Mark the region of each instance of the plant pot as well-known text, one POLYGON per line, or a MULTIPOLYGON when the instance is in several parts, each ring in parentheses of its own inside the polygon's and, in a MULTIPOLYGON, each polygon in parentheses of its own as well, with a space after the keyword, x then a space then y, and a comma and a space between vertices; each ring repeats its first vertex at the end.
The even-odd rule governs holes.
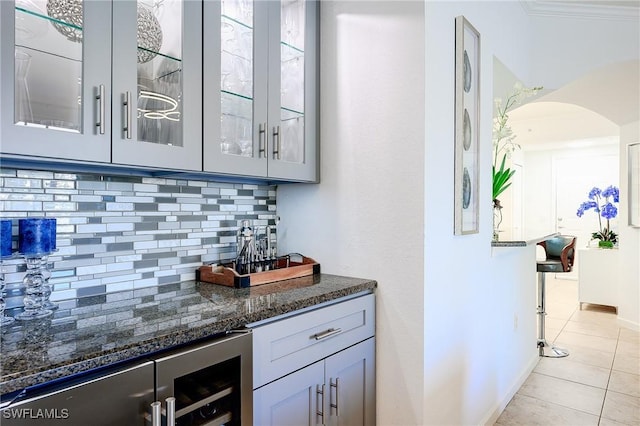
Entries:
POLYGON ((597 245, 601 248, 605 248, 609 249, 613 248, 614 244, 612 241, 604 241, 600 240, 597 245))

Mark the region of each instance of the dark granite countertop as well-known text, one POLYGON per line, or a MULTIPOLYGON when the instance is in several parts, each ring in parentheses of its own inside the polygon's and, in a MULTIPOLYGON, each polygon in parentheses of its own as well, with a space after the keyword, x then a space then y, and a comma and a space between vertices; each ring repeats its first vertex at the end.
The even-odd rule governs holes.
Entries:
POLYGON ((60 308, 48 319, 22 322, 1 329, 1 362, 0 394, 7 394, 35 385, 149 354, 242 327, 248 324, 364 291, 370 291, 378 285, 372 280, 321 274, 242 289, 238 289, 193 281, 132 290, 59 302, 60 308))
POLYGON ((539 242, 554 237, 560 234, 556 232, 554 233, 546 234, 538 237, 534 237, 528 238, 524 240, 518 240, 496 241, 492 241, 491 244, 492 247, 525 247, 531 245, 535 245, 539 242))

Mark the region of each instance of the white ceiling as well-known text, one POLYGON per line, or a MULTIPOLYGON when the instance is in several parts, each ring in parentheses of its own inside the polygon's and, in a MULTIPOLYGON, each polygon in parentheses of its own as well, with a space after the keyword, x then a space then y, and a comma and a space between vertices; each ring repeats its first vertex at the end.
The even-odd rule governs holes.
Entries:
MULTIPOLYGON (((595 71, 552 92, 539 97, 510 113, 510 124, 517 136, 517 142, 525 147, 542 147, 548 144, 557 144, 580 140, 585 142, 610 139, 618 136, 620 126, 640 120, 640 62, 636 60, 629 62, 614 64, 595 71)), ((522 4, 531 15, 563 15, 640 20, 640 0, 523 0, 522 4)))

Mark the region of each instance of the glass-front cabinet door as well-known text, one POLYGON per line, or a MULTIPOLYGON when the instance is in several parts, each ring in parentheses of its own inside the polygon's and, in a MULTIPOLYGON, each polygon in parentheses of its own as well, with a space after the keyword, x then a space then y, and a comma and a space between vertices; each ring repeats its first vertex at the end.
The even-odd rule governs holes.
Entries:
POLYGON ((201 116, 202 76, 201 44, 202 2, 197 0, 149 0, 127 1, 113 1, 113 136, 113 163, 159 167, 184 170, 202 170, 201 116))
POLYGON ((290 180, 316 181, 316 159, 317 45, 317 1, 282 1, 222 0, 222 2, 204 2, 204 170, 233 174, 290 180))
POLYGON ((78 160, 198 171, 202 169, 201 104, 202 61, 201 56, 202 0, 90 0, 2 0, 0 4, 0 15, 2 43, 0 49, 1 152, 5 155, 15 154, 22 156, 78 160))
POLYGON ((204 1, 204 97, 203 101, 204 129, 204 170, 224 173, 254 176, 267 176, 266 137, 267 115, 267 64, 268 46, 267 42, 268 24, 267 20, 268 2, 247 0, 204 1))
POLYGON ((0 3, 0 102, 2 114, 0 120, 0 149, 3 155, 27 155, 34 158, 83 160, 101 162, 110 162, 110 142, 111 66, 111 3, 104 1, 60 0, 26 0, 4 1, 0 3))
POLYGON ((283 0, 271 4, 269 20, 271 28, 278 29, 270 32, 269 79, 268 111, 270 137, 272 141, 270 156, 269 177, 309 181, 316 181, 317 143, 317 104, 318 100, 317 85, 317 2, 301 0, 283 0))

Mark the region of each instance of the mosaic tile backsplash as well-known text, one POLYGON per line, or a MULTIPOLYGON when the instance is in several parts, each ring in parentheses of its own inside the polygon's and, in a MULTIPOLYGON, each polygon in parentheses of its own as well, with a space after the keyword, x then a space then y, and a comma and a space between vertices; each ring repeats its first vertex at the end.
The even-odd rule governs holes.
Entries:
MULTIPOLYGON (((17 249, 18 218, 35 216, 55 217, 57 221, 57 251, 48 259, 54 264, 50 283, 54 286, 51 301, 115 292, 195 279, 195 269, 204 264, 234 258, 236 251, 236 233, 242 219, 250 219, 254 226, 276 225, 276 186, 222 183, 206 181, 124 176, 117 176, 11 169, 0 169, 0 217, 13 219, 13 250, 17 249)), ((8 309, 22 306, 22 281, 25 269, 24 261, 19 258, 3 261, 7 289, 6 300, 8 309)))

